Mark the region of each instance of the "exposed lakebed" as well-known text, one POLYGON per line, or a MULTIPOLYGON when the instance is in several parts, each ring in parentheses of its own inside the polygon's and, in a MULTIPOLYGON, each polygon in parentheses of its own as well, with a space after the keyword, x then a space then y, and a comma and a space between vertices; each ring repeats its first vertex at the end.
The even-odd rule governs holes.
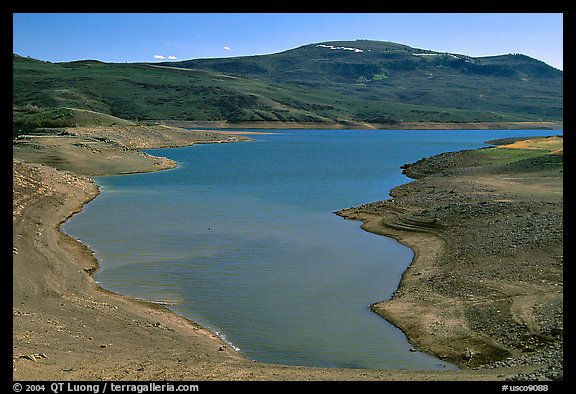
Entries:
POLYGON ((171 304, 170 308, 216 332, 251 359, 282 364, 339 367, 398 369, 452 369, 456 367, 423 353, 411 351, 412 347, 399 330, 369 310, 369 305, 392 295, 413 255, 410 249, 391 239, 364 232, 357 222, 348 222, 332 213, 342 208, 386 198, 390 189, 410 180, 401 174, 400 165, 437 153, 485 146, 483 141, 513 136, 554 135, 553 131, 369 131, 271 130, 272 134, 255 135, 251 143, 200 145, 184 148, 150 150, 151 154, 169 157, 180 164, 176 169, 154 173, 96 178, 102 194, 63 226, 66 232, 80 239, 94 250, 101 265, 95 277, 103 287, 120 293, 171 304))

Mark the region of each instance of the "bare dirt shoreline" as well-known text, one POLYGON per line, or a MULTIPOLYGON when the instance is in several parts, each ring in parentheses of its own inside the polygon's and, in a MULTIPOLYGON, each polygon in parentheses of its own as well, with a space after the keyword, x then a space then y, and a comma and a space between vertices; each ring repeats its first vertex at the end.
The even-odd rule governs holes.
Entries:
POLYGON ((152 120, 148 123, 178 127, 189 128, 208 128, 225 129, 229 128, 233 129, 237 128, 244 129, 365 129, 388 130, 433 130, 437 129, 452 130, 514 130, 537 129, 541 130, 546 129, 557 130, 563 128, 563 121, 537 121, 515 122, 408 122, 386 123, 372 123, 348 121, 339 123, 333 122, 294 122, 272 121, 236 122, 218 121, 181 121, 159 120, 152 120))
MULTIPOLYGON (((60 224, 98 195, 98 188, 88 176, 114 171, 121 173, 158 170, 172 167, 176 163, 140 154, 136 149, 210 142, 232 142, 242 140, 241 136, 210 133, 191 133, 172 128, 127 127, 117 128, 68 129, 69 135, 49 135, 28 137, 14 145, 13 164, 13 380, 181 380, 196 381, 219 380, 338 380, 421 381, 436 380, 451 381, 504 380, 511 377, 527 376, 541 369, 543 365, 531 363, 511 363, 479 368, 464 364, 461 371, 396 371, 294 367, 252 362, 230 348, 214 334, 192 322, 158 305, 129 298, 101 289, 89 276, 97 268, 97 261, 91 251, 81 243, 63 234, 59 229, 60 224)), ((390 319, 411 335, 411 328, 401 326, 402 318, 390 314, 390 319)), ((443 354, 423 341, 415 340, 417 347, 443 354)), ((412 242, 413 247, 421 248, 434 243, 412 242)), ((399 300, 404 284, 394 297, 399 300)))
POLYGON ((418 180, 393 189, 391 194, 394 198, 340 211, 342 217, 364 221, 365 230, 396 238, 414 249, 415 257, 391 300, 372 304, 372 309, 405 331, 416 346, 462 366, 514 365, 518 363, 538 365, 538 372, 531 373, 530 378, 563 379, 563 223, 562 138, 551 137, 538 140, 535 146, 555 144, 561 148, 541 157, 528 157, 526 147, 532 144, 508 144, 509 153, 493 148, 485 150, 446 153, 405 166, 406 174, 418 180))

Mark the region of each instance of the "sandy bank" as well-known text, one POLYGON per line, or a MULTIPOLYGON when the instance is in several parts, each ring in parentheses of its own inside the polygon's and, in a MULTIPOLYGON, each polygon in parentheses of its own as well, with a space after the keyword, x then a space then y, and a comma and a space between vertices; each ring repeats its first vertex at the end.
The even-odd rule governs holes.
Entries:
MULTIPOLYGON (((563 377, 563 202, 562 149, 554 146, 550 155, 532 156, 510 144, 508 153, 499 148, 443 154, 405 166, 406 173, 418 180, 392 189, 392 199, 368 204, 338 212, 344 217, 363 221, 366 230, 398 239, 414 249, 415 257, 391 300, 375 303, 371 308, 402 329, 416 346, 464 367, 499 365, 532 365, 537 372, 530 376, 555 379, 563 377)), ((544 139, 542 146, 547 146, 552 139, 544 139)))
POLYGON ((111 127, 79 127, 64 129, 44 129, 33 134, 19 137, 13 144, 13 157, 27 162, 45 164, 58 169, 85 175, 108 175, 155 171, 176 167, 177 163, 166 158, 153 156, 140 151, 142 149, 178 147, 204 143, 222 143, 248 141, 249 138, 239 135, 228 135, 212 131, 194 131, 165 126, 115 126, 111 127))
MULTIPOLYGON (((452 372, 416 372, 292 367, 255 363, 230 349, 214 334, 158 305, 128 298, 102 289, 89 276, 97 267, 96 259, 87 247, 59 231, 59 225, 99 193, 97 187, 87 175, 115 172, 151 171, 169 167, 171 163, 157 165, 157 158, 140 155, 134 147, 176 146, 194 143, 193 133, 158 128, 154 129, 157 136, 152 138, 149 128, 131 128, 119 134, 114 128, 70 129, 67 135, 32 136, 15 144, 13 166, 13 380, 333 380, 500 380, 536 369, 533 365, 502 366, 494 369, 469 369, 452 372)), ((238 141, 239 136, 231 136, 196 134, 200 142, 227 142, 238 141)))
POLYGON ((339 123, 304 122, 261 121, 255 122, 236 122, 232 123, 224 121, 186 121, 164 120, 151 120, 150 124, 158 124, 177 127, 190 128, 207 128, 226 129, 230 128, 263 129, 351 129, 396 130, 486 130, 544 129, 558 130, 563 128, 563 121, 535 122, 408 122, 386 123, 372 123, 348 121, 343 121, 339 123))

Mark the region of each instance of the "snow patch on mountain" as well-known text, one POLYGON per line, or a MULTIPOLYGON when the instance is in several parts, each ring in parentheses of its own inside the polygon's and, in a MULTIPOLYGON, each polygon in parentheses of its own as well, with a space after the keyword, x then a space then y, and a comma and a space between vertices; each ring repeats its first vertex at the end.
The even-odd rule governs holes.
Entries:
POLYGON ((320 44, 315 45, 318 47, 328 48, 332 50, 345 50, 352 51, 356 53, 358 53, 365 52, 361 49, 350 47, 346 47, 330 45, 320 44))

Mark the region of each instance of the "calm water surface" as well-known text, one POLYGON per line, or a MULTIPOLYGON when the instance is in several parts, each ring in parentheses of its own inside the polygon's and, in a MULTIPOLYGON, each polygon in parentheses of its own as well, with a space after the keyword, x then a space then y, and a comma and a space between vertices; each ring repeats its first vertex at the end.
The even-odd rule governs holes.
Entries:
POLYGON ((413 256, 412 251, 394 240, 362 231, 359 222, 347 221, 332 213, 340 209, 387 198, 391 188, 411 180, 401 174, 400 165, 442 152, 483 147, 486 140, 519 135, 554 135, 555 131, 366 131, 272 130, 272 134, 256 135, 251 143, 199 145, 185 148, 152 150, 147 152, 176 160, 180 164, 176 169, 154 173, 96 178, 102 194, 63 226, 66 232, 80 239, 94 250, 102 266, 94 277, 105 288, 135 297, 174 303, 173 310, 213 330, 248 357, 257 361, 310 366, 400 369, 453 369, 457 367, 420 352, 413 352, 403 333, 382 318, 369 311, 369 304, 390 298, 413 256))

